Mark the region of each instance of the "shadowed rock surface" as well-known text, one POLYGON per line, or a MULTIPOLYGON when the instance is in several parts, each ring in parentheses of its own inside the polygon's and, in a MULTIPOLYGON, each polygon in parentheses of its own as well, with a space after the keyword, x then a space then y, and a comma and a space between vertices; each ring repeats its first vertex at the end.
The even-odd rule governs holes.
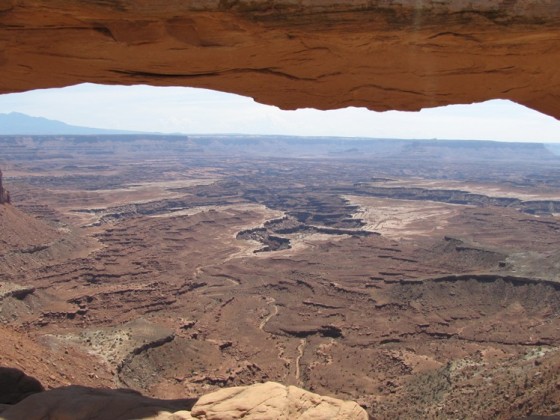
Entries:
POLYGON ((14 368, 0 367, 0 404, 14 404, 18 403, 30 395, 44 391, 44 389, 40 382, 36 379, 27 375, 20 370, 14 368))
POLYGON ((560 118, 560 90, 556 63, 560 62, 560 51, 557 47, 560 36, 560 3, 542 0, 472 2, 463 0, 435 1, 342 0, 211 1, 201 0, 157 2, 119 1, 7 0, 0 5, 0 93, 77 84, 86 81, 107 84, 146 84, 162 86, 187 86, 209 88, 251 96, 260 102, 287 108, 309 107, 331 109, 349 106, 361 106, 376 110, 411 110, 455 103, 472 103, 496 98, 509 99, 560 118))
POLYGON ((76 420, 105 419, 123 420, 128 419, 191 419, 188 410, 194 405, 194 400, 161 400, 145 397, 135 391, 120 389, 115 390, 91 388, 80 386, 70 386, 39 393, 29 397, 17 404, 0 408, 0 419, 5 420, 19 420, 23 419, 32 420, 48 419, 55 420, 72 419, 76 420))
POLYGON ((0 406, 0 419, 5 420, 39 420, 47 418, 51 420, 61 420, 70 419, 77 420, 110 419, 114 420, 145 419, 170 420, 190 419, 211 420, 226 419, 230 420, 243 419, 249 420, 266 419, 287 420, 312 419, 367 420, 368 416, 364 410, 355 403, 322 396, 292 386, 288 387, 272 382, 243 387, 226 388, 206 395, 199 399, 169 400, 149 398, 133 391, 120 389, 116 390, 90 388, 81 386, 70 386, 36 394, 12 406, 0 406))

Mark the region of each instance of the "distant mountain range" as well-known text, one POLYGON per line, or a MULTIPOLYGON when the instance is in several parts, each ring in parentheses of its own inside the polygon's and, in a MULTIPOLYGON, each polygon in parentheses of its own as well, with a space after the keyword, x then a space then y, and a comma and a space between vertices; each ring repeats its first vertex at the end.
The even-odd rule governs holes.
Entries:
POLYGON ((0 114, 0 135, 98 135, 121 134, 143 134, 143 132, 83 127, 70 125, 62 122, 41 117, 35 117, 20 113, 13 112, 8 114, 0 114))
MULTIPOLYGON (((270 154, 287 155, 306 153, 310 156, 322 155, 352 158, 360 158, 366 155, 387 156, 395 154, 415 155, 420 158, 438 156, 442 158, 459 155, 463 158, 486 158, 504 160, 522 158, 546 158, 552 156, 560 157, 560 144, 517 143, 471 140, 421 140, 321 137, 305 137, 304 143, 299 136, 223 134, 208 134, 206 135, 189 135, 191 148, 231 152, 245 150, 249 146, 252 153, 266 155, 270 154)), ((21 135, 36 136, 51 136, 84 135, 93 136, 116 135, 134 135, 149 136, 169 141, 177 141, 186 135, 94 128, 70 125, 60 121, 31 116, 16 112, 0 115, 0 135, 17 136, 21 135)), ((69 144, 68 138, 65 142, 67 148, 69 144)), ((134 143, 134 139, 129 139, 130 142, 134 143)))

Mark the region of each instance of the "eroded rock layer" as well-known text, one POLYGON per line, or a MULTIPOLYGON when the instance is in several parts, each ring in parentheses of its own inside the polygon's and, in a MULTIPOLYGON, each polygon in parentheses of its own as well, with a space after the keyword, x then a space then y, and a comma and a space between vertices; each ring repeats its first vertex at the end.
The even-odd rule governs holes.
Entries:
POLYGON ((204 87, 251 96, 258 101, 286 108, 310 107, 328 109, 360 105, 375 110, 411 110, 454 103, 468 103, 497 98, 510 99, 560 118, 560 75, 557 71, 560 53, 557 47, 560 36, 560 3, 544 0, 434 1, 342 0, 210 1, 201 0, 157 2, 129 0, 100 1, 34 0, 4 0, 0 6, 0 93, 4 93, 89 82, 130 85, 143 83, 152 85, 204 87))

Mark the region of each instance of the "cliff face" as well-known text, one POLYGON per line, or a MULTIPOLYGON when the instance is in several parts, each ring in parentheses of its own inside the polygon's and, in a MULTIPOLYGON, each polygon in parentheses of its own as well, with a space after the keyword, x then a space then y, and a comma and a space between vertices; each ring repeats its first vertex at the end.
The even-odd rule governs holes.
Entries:
POLYGON ((10 195, 8 191, 4 189, 3 184, 3 174, 1 170, 0 171, 0 204, 10 203, 11 199, 10 200, 10 195))
POLYGON ((556 70, 560 59, 560 3, 547 0, 491 0, 480 2, 461 0, 438 1, 388 0, 278 0, 274 1, 202 0, 156 2, 132 0, 97 1, 41 0, 4 0, 0 7, 0 93, 91 82, 111 84, 141 84, 204 87, 252 96, 258 101, 286 108, 310 107, 329 109, 350 106, 362 106, 377 110, 417 110, 424 107, 501 98, 512 100, 560 118, 560 73, 556 70))

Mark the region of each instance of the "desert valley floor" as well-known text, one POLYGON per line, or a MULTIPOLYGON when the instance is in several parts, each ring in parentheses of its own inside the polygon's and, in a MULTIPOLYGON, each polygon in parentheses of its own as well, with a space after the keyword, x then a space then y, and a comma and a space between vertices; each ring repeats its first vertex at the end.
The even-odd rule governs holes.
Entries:
POLYGON ((476 142, 357 141, 321 139, 138 136, 3 137, 0 165, 13 202, 0 208, 0 365, 18 368, 50 387, 72 384, 106 387, 128 387, 158 398, 195 397, 219 387, 271 380, 358 402, 375 418, 507 418, 560 413, 560 159, 541 145, 476 142))

